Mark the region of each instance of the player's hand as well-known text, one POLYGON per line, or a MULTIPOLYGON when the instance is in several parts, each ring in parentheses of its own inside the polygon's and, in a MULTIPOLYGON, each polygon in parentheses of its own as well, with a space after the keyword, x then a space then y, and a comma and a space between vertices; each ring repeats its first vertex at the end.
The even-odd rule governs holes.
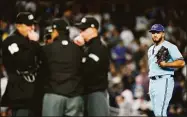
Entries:
POLYGON ((73 41, 76 45, 80 46, 83 46, 85 43, 84 38, 80 35, 74 38, 76 39, 73 39, 73 41))
POLYGON ((36 41, 40 40, 39 39, 39 35, 35 32, 33 30, 28 32, 28 36, 29 40, 36 41))
POLYGON ((92 38, 93 40, 93 38, 98 36, 97 30, 94 28, 89 28, 87 29, 82 32, 81 33, 82 36, 86 42, 90 41, 92 38))
POLYGON ((121 103, 124 103, 124 98, 120 95, 118 96, 116 96, 116 101, 119 106, 121 103))
POLYGON ((164 61, 163 61, 159 63, 159 66, 162 67, 168 67, 166 65, 168 64, 164 61))

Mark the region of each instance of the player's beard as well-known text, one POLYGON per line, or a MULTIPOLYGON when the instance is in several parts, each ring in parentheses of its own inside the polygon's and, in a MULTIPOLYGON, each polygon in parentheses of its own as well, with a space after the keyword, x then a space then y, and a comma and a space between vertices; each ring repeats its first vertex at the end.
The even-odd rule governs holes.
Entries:
POLYGON ((156 40, 152 39, 155 44, 157 44, 161 42, 162 41, 162 37, 160 37, 159 40, 156 40))

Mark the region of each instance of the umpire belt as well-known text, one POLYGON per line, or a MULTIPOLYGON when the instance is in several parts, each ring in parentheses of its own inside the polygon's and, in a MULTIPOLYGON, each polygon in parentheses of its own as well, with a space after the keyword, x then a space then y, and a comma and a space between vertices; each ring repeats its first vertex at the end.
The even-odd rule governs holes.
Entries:
MULTIPOLYGON (((152 80, 157 80, 163 78, 164 75, 157 75, 159 76, 156 76, 148 77, 152 80)), ((174 75, 169 75, 170 77, 174 77, 174 75)))

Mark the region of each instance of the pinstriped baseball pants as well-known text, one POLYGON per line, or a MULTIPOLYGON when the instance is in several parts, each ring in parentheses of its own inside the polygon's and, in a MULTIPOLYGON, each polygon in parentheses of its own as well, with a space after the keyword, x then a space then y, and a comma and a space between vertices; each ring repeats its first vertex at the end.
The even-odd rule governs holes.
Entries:
POLYGON ((167 109, 173 93, 174 85, 174 81, 173 77, 170 76, 172 75, 163 75, 162 78, 161 78, 154 80, 150 79, 149 88, 149 93, 152 105, 152 108, 154 112, 155 116, 167 116, 167 109))

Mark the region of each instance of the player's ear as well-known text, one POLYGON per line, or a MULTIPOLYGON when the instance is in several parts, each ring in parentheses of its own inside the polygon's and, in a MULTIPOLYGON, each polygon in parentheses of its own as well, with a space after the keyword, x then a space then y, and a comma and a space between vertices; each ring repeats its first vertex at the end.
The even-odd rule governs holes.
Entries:
POLYGON ((19 26, 19 24, 15 24, 15 27, 18 28, 19 26))
POLYGON ((22 24, 15 24, 16 28, 19 29, 20 29, 21 25, 22 24))
POLYGON ((59 33, 55 28, 52 33, 52 39, 54 39, 59 36, 59 33))
POLYGON ((162 35, 163 39, 165 37, 165 33, 163 31, 162 35))

